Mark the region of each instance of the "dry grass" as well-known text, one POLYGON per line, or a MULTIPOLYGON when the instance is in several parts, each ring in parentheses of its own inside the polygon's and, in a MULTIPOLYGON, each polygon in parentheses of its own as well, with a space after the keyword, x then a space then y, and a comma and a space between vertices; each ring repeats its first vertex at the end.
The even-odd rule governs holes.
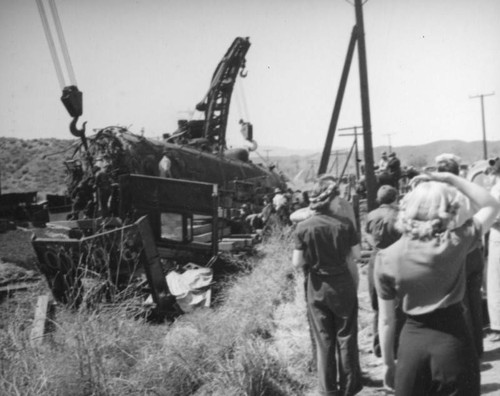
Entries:
MULTIPOLYGON (((187 314, 168 324, 151 324, 130 314, 136 310, 139 302, 135 299, 127 300, 110 309, 102 306, 74 311, 58 306, 54 330, 51 339, 38 348, 32 348, 29 340, 37 296, 48 292, 44 282, 33 292, 19 293, 3 302, 0 317, 0 395, 17 395, 64 396, 111 395, 220 396, 232 395, 289 396, 310 394, 315 385, 317 375, 310 369, 311 347, 306 318, 302 276, 294 273, 291 267, 291 235, 289 230, 275 230, 260 246, 256 255, 232 264, 241 271, 229 279, 218 293, 218 301, 213 308, 198 310, 191 314, 187 314)), ((369 352, 371 336, 371 316, 366 289, 366 277, 362 276, 360 291, 360 345, 363 370, 377 374, 379 363, 369 352)), ((367 388, 359 395, 382 395, 376 385, 367 388)))
POLYGON ((249 259, 245 265, 246 271, 232 280, 224 290, 217 308, 202 310, 182 317, 170 324, 155 325, 129 317, 130 307, 124 302, 112 310, 98 309, 73 311, 58 306, 53 335, 49 341, 36 348, 32 347, 29 339, 37 295, 48 290, 25 293, 3 302, 6 324, 0 331, 0 395, 178 395, 302 395, 302 386, 291 374, 289 363, 274 344, 277 325, 275 315, 277 307, 293 299, 293 284, 290 271, 286 236, 281 235, 274 241, 268 241, 262 248, 261 259, 249 259))

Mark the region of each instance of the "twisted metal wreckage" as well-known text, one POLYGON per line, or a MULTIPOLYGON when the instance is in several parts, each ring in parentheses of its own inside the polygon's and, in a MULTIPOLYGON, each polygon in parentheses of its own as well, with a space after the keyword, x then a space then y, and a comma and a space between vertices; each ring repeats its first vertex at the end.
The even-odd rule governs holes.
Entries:
POLYGON ((69 221, 53 222, 52 226, 67 227, 69 239, 33 238, 32 243, 37 255, 40 269, 47 279, 55 300, 78 307, 92 293, 111 301, 121 298, 131 284, 138 284, 152 296, 154 317, 163 318, 171 311, 173 301, 188 311, 192 305, 209 304, 210 288, 221 252, 251 248, 257 240, 256 234, 231 234, 231 215, 244 203, 261 204, 264 196, 273 192, 276 187, 286 188, 285 179, 270 167, 254 164, 249 159, 249 151, 256 148, 251 123, 240 121, 242 132, 250 148, 228 150, 226 142, 226 132, 231 96, 237 75, 244 77, 245 55, 250 45, 249 38, 236 37, 214 72, 208 93, 196 107, 205 116, 200 120, 180 120, 177 131, 161 140, 152 140, 132 133, 123 127, 113 126, 99 130, 94 136, 85 136, 85 122, 80 130, 76 125, 82 113, 82 93, 78 90, 65 44, 54 0, 48 1, 70 80, 70 85, 65 85, 42 0, 36 0, 63 92, 61 100, 71 116, 70 132, 81 140, 71 159, 65 162, 69 176, 68 190, 73 198, 73 208, 69 221), (163 273, 165 265, 175 269, 170 278, 163 273), (89 218, 79 219, 79 212, 83 212, 89 218))

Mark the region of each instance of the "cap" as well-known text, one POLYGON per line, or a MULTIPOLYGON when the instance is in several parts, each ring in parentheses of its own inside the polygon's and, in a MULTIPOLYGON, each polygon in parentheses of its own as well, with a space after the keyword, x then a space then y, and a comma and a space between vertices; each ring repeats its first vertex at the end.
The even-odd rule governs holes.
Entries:
POLYGON ((377 201, 381 204, 388 204, 392 203, 396 200, 398 195, 398 191, 393 187, 389 185, 383 185, 378 189, 377 194, 377 201))

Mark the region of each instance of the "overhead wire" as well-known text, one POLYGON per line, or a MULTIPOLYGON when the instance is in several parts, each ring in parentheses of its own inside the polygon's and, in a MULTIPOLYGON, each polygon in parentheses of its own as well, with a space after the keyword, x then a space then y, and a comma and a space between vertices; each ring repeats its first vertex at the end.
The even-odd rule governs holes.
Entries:
POLYGON ((239 83, 242 99, 244 113, 247 119, 248 120, 250 116, 249 113, 246 98, 243 80, 241 79, 240 78, 239 83))

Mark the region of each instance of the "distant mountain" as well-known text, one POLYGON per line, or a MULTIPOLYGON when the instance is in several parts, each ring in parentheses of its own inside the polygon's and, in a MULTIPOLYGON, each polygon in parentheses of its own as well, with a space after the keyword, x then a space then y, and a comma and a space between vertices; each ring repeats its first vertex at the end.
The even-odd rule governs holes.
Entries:
MULTIPOLYGON (((66 188, 65 182, 66 172, 64 161, 72 156, 74 148, 78 144, 79 140, 45 139, 34 139, 28 140, 0 137, 0 180, 2 193, 37 191, 42 198, 47 193, 59 194, 64 192, 66 188)), ((420 168, 434 163, 434 158, 440 153, 453 153, 462 158, 462 163, 470 164, 483 158, 483 141, 465 142, 457 140, 445 140, 417 146, 402 146, 393 148, 404 165, 410 165, 420 168)), ((300 150, 277 147, 261 147, 257 153, 252 153, 250 157, 254 163, 272 163, 291 180, 300 172, 303 175, 316 175, 322 153, 311 150, 300 150)), ((328 173, 339 174, 345 165, 347 154, 343 153, 336 157, 332 156, 329 165, 328 173)), ((488 158, 500 156, 500 141, 488 142, 488 158)), ((377 163, 383 151, 387 151, 387 147, 374 147, 374 159, 377 163)), ((346 169, 347 173, 355 173, 354 160, 352 157, 346 169)), ((360 149, 360 160, 364 162, 363 153, 360 149)))
MULTIPOLYGON (((403 166, 413 166, 418 169, 433 164, 437 155, 444 153, 452 153, 460 157, 463 164, 471 164, 479 160, 483 159, 483 141, 467 142, 456 140, 442 140, 422 145, 393 147, 392 149, 397 155, 403 166)), ((316 173, 322 156, 321 152, 298 155, 281 156, 275 155, 270 150, 269 155, 269 161, 276 164, 279 169, 291 179, 300 172, 305 173, 316 173)), ((344 150, 338 156, 332 155, 329 162, 328 173, 339 174, 341 173, 346 161, 348 150, 344 150)), ((500 141, 490 141, 487 146, 488 154, 488 158, 500 156, 500 141)), ((388 150, 387 146, 374 147, 374 160, 377 164, 382 153, 388 150)), ((353 153, 347 166, 346 173, 355 173, 353 153)), ((360 149, 359 153, 360 163, 364 163, 364 152, 360 149)), ((333 148, 332 152, 337 151, 333 148)), ((276 149, 276 153, 280 152, 276 149)))

